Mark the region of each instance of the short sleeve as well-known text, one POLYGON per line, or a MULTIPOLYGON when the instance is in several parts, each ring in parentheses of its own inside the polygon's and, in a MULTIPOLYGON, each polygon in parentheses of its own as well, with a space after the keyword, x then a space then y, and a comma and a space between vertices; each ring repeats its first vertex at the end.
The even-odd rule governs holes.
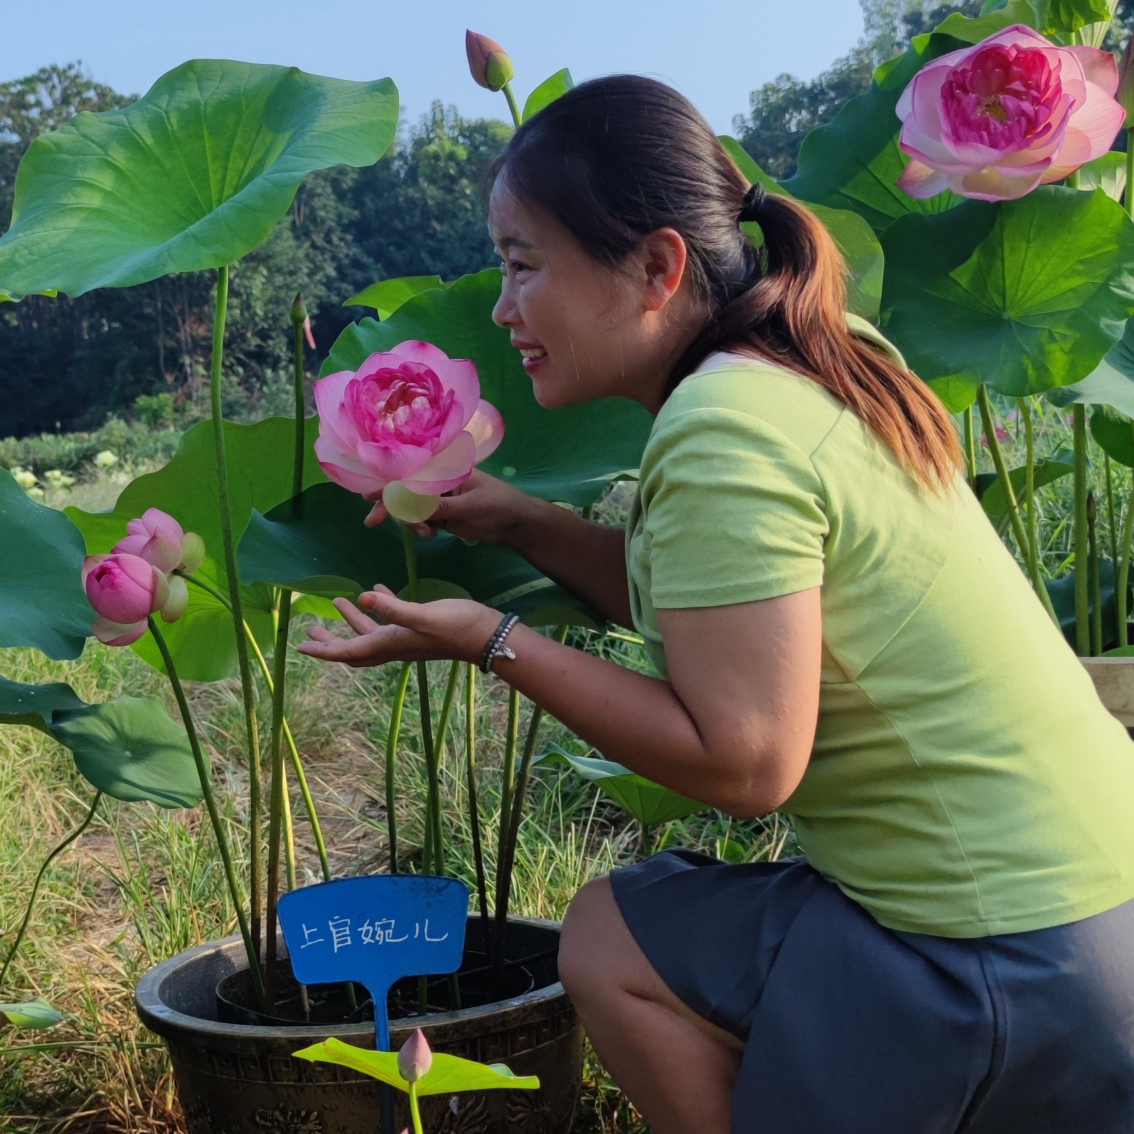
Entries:
POLYGON ((725 408, 697 408, 675 414, 656 427, 643 457, 640 486, 643 554, 647 557, 650 598, 655 608, 695 608, 755 601, 821 586, 824 573, 824 543, 828 530, 821 482, 806 454, 770 424, 748 414, 725 408))

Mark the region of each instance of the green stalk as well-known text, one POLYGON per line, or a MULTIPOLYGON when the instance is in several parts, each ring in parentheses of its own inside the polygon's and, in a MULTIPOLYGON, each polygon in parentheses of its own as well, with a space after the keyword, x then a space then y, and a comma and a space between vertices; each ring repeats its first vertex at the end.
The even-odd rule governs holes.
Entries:
POLYGON ((1078 404, 1074 406, 1073 425, 1074 473, 1074 586, 1076 629, 1076 651, 1079 656, 1088 656, 1090 652, 1089 576, 1089 539, 1087 509, 1087 439, 1085 406, 1078 404))
POLYGON ((1033 424, 1027 398, 1021 397, 1018 401, 1019 411, 1024 423, 1026 446, 1026 477, 1024 506, 1026 510, 1029 563, 1039 563, 1038 537, 1034 498, 1035 490, 1035 456, 1033 424))
POLYGON ((89 810, 82 823, 51 851, 41 866, 35 878, 22 921, 10 950, 0 970, 0 987, 2 989, 7 972, 21 945, 27 930, 42 881, 48 868, 57 857, 83 834, 93 820, 103 794, 100 789, 95 795, 89 810))
POLYGON ((417 1081, 408 1082, 408 1095, 414 1134, 423 1134, 423 1127, 419 1109, 417 1091, 417 1081))
POLYGON ((1094 494, 1089 492, 1087 502, 1089 548, 1088 557, 1090 576, 1090 592, 1089 596, 1091 607, 1090 630, 1091 656, 1100 656, 1102 648, 1101 590, 1097 530, 1097 509, 1094 494))
POLYGON ((518 741, 520 709, 520 694, 514 688, 510 688, 509 693, 506 741, 501 787, 501 799, 499 821, 495 900, 498 909, 500 903, 502 878, 501 869, 504 861, 507 833, 510 827, 510 818, 518 741))
POLYGON ((1120 556, 1116 585, 1117 625, 1118 633, 1117 643, 1120 648, 1128 645, 1128 616, 1127 599, 1131 554, 1131 540, 1134 535, 1134 470, 1132 470, 1132 484, 1126 507, 1120 541, 1120 556))
POLYGON ((970 487, 975 489, 977 474, 977 460, 972 415, 972 406, 970 405, 963 411, 964 445, 966 464, 966 475, 970 487))
POLYGON ((1124 194, 1124 205, 1129 216, 1134 220, 1134 127, 1127 128, 1127 144, 1125 165, 1126 171, 1126 182, 1124 194))
POLYGON ((258 1003, 263 1006, 265 1002, 265 991, 258 951, 255 946, 247 916, 240 898, 235 869, 212 788, 209 767, 204 756, 186 697, 177 673, 171 653, 152 614, 147 620, 149 629, 160 651, 181 715, 197 770, 203 797, 214 832, 225 873, 228 888, 248 957, 251 977, 258 1003))
POLYGON ((477 790, 475 749, 476 745, 476 665, 471 663, 467 667, 465 706, 466 717, 465 728, 466 773, 469 811, 483 943, 485 955, 489 956, 491 938, 488 905, 486 876, 483 852, 477 790))
POLYGON ((652 850, 652 830, 649 824, 642 822, 640 824, 640 854, 643 859, 650 857, 652 850))
POLYGON ((978 394, 978 401, 983 427, 998 479, 1003 487, 1013 534, 1021 554, 1024 558, 1034 590, 1051 618, 1058 623, 1042 574, 1037 553, 1033 555, 1033 547, 1024 528, 1014 490, 997 436, 986 384, 981 383, 978 394))
MULTIPOLYGON (((462 662, 453 659, 444 695, 435 740, 435 750, 437 755, 438 779, 444 758, 444 752, 456 690, 459 680, 462 662)), ((435 842, 434 851, 434 860, 439 863, 443 862, 443 852, 440 822, 435 822, 433 833, 435 842)))
POLYGON ((509 109, 516 129, 518 130, 522 123, 521 113, 511 88, 510 82, 506 82, 502 89, 508 104, 509 109))
POLYGON ((1104 452, 1105 487, 1107 500, 1108 522, 1109 548, 1111 552, 1111 562, 1113 567, 1117 569, 1117 535, 1118 531, 1116 519, 1111 461, 1109 454, 1104 452))
POLYGON ((385 768, 385 804, 387 812, 387 821, 390 862, 389 873, 394 874, 398 873, 397 856, 397 829, 395 809, 395 777, 397 748, 407 691, 412 669, 412 663, 405 663, 402 667, 392 709, 386 747, 385 768))
POLYGON ((246 725, 249 765, 250 898, 252 938, 258 954, 261 938, 262 886, 261 771, 257 714, 248 650, 243 631, 244 621, 232 525, 221 391, 224 335, 229 285, 229 265, 223 265, 217 270, 216 301, 212 348, 210 394, 218 485, 218 504, 224 559, 237 651, 246 725))
MULTIPOLYGON (((321 829, 314 801, 292 731, 285 715, 282 726, 293 768, 316 844, 324 881, 330 881, 332 877, 326 845, 321 829)), ((256 658, 270 695, 274 695, 274 684, 270 670, 249 625, 245 621, 244 626, 245 637, 256 658)), ((177 571, 179 575, 208 593, 231 611, 231 605, 227 597, 207 583, 183 572, 177 571)), ((287 800, 285 790, 285 806, 287 800)))
POLYGON ((273 656, 274 669, 272 685, 272 720, 270 758, 269 848, 268 861, 266 920, 266 987, 269 1006, 274 1005, 277 955, 277 907, 279 895, 279 877, 283 815, 285 770, 283 754, 282 731, 285 706, 287 647, 290 623, 291 591, 284 589, 281 593, 282 606, 279 616, 273 656))

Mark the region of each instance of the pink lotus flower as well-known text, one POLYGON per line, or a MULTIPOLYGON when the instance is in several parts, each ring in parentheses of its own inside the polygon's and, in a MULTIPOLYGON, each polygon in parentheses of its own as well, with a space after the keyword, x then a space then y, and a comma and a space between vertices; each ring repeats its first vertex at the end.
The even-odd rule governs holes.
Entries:
POLYGON ((150 508, 139 518, 128 520, 127 535, 114 546, 114 551, 139 557, 167 574, 180 567, 191 573, 200 567, 204 557, 204 542, 194 533, 186 533, 175 519, 160 509, 150 508))
POLYGON ((136 555, 117 552, 107 555, 86 556, 82 570, 82 582, 90 603, 100 617, 93 624, 93 632, 98 639, 110 645, 128 645, 140 638, 145 631, 147 617, 162 608, 171 596, 166 576, 157 567, 136 555))
POLYGON ((896 183, 913 198, 929 198, 949 188, 962 196, 991 201, 1021 198, 1038 185, 1057 181, 1108 150, 1126 116, 1113 97, 1119 80, 1114 59, 1109 53, 1086 46, 1058 47, 1024 25, 1014 25, 975 45, 934 59, 916 74, 899 99, 895 112, 902 121, 899 146, 913 159, 896 183))
POLYGON ((399 487, 419 495, 437 496, 462 484, 471 474, 474 466, 495 451, 504 436, 504 422, 496 408, 480 398, 480 384, 472 361, 450 358, 434 345, 409 340, 386 352, 372 354, 356 372, 341 371, 315 383, 315 398, 320 418, 320 433, 314 447, 321 466, 330 479, 351 491, 366 494, 399 487))

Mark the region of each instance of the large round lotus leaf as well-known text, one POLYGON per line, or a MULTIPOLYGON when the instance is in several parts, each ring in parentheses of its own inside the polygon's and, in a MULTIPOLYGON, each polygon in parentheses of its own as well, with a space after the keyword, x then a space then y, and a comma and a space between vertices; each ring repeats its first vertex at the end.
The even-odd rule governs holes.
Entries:
MULTIPOLYGON (((84 535, 89 553, 107 552, 126 534, 127 521, 156 506, 173 516, 186 531, 194 531, 204 539, 208 558, 198 575, 227 595, 217 498, 215 452, 211 422, 201 422, 186 432, 173 459, 162 470, 136 478, 123 490, 111 512, 88 513, 72 507, 66 511, 84 535)), ((224 424, 234 539, 238 542, 255 509, 265 512, 291 496, 294 452, 294 420, 272 417, 253 425, 224 424)), ((181 678, 208 681, 225 678, 236 671, 237 655, 230 613, 218 600, 190 584, 190 604, 185 617, 163 629, 181 678)), ((245 586, 242 590, 246 619, 264 649, 272 641, 271 589, 245 586)), ((313 444, 317 431, 317 419, 306 421, 308 452, 305 461, 305 485, 327 481, 314 457, 313 444)), ((155 668, 164 669, 155 643, 147 632, 133 648, 155 668)))
POLYGON ((895 184, 910 159, 898 148, 899 122, 895 110, 900 95, 918 70, 932 59, 966 45, 949 35, 935 34, 917 39, 908 51, 877 69, 870 89, 846 103, 834 120, 809 132, 802 145, 796 174, 782 184, 797 198, 838 209, 849 209, 862 215, 879 235, 896 219, 909 213, 935 214, 954 207, 960 199, 948 191, 926 200, 913 199, 895 184))
POLYGON ((1090 420, 1090 428, 1092 436, 1099 445, 1111 458, 1128 467, 1134 467, 1134 419, 1107 406, 1097 406, 1092 409, 1090 420))
MULTIPOLYGON (((276 584, 317 596, 357 598, 361 591, 382 583, 398 594, 408 583, 401 532, 393 519, 373 529, 362 524, 371 506, 359 496, 330 483, 307 488, 300 498, 285 502, 264 516, 254 514, 239 548, 239 567, 242 577, 252 582, 276 584)), ((530 625, 570 624, 599 628, 598 618, 586 606, 545 577, 513 551, 488 543, 470 544, 443 532, 432 539, 416 539, 419 576, 423 583, 437 580, 456 585, 478 602, 520 614, 530 625)))
POLYGON ((1126 320, 1134 311, 1134 227, 1120 206, 1099 189, 1089 193, 1046 186, 1019 200, 992 204, 971 200, 940 216, 909 215, 895 222, 882 237, 887 266, 882 305, 882 327, 921 377, 932 382, 951 409, 959 409, 958 392, 971 391, 983 381, 1007 396, 1024 396, 1075 383, 1090 374, 1123 333, 1126 320))
POLYGON ((97 287, 135 285, 170 273, 212 268, 238 260, 258 245, 287 210, 302 179, 312 171, 339 164, 370 166, 388 149, 395 136, 399 105, 397 90, 389 79, 365 83, 323 78, 291 68, 218 60, 193 60, 162 76, 144 97, 128 107, 99 114, 81 113, 59 130, 36 139, 23 158, 16 179, 12 228, 0 242, 0 283, 16 298, 50 287, 76 296, 97 287))
POLYGON ((382 324, 367 318, 344 329, 322 368, 322 374, 357 369, 371 353, 387 350, 408 339, 433 343, 452 357, 473 359, 478 369, 482 396, 496 406, 505 419, 506 433, 502 445, 481 467, 533 495, 583 506, 593 503, 610 481, 635 473, 652 422, 645 408, 621 397, 550 411, 538 405, 517 351, 511 347, 509 332, 493 323, 490 313, 500 296, 500 272, 490 269, 458 280, 446 290, 430 290, 405 302, 382 324))
POLYGON ((85 553, 82 534, 64 514, 31 500, 6 469, 0 469, 0 647, 34 646, 53 659, 76 659, 82 652, 95 615, 79 582, 85 553))
MULTIPOLYGON (((878 320, 883 279, 884 258, 881 246, 869 224, 857 213, 813 203, 805 202, 826 227, 842 253, 850 274, 847 299, 849 310, 868 319, 878 320)), ((767 191, 792 197, 783 185, 767 175, 735 139, 724 135, 719 140, 750 183, 764 185, 767 191)))
POLYGON ((171 721, 159 697, 123 697, 103 703, 86 704, 67 683, 36 685, 20 683, 0 677, 0 724, 27 725, 46 732, 72 751, 78 770, 94 786, 112 797, 126 801, 148 800, 164 807, 192 807, 201 799, 199 778, 183 726, 171 721))
POLYGON ((166 808, 193 807, 202 797, 199 777, 184 728, 169 717, 160 698, 153 696, 139 698, 124 696, 108 702, 53 712, 51 733, 72 751, 78 771, 95 787, 115 798, 129 802, 147 800, 166 808))
POLYGON ((1073 404, 1106 405, 1129 417, 1134 417, 1134 320, 1128 320, 1122 337, 1107 353, 1099 364, 1085 379, 1072 385, 1049 391, 1046 396, 1053 403, 1061 407, 1073 404))

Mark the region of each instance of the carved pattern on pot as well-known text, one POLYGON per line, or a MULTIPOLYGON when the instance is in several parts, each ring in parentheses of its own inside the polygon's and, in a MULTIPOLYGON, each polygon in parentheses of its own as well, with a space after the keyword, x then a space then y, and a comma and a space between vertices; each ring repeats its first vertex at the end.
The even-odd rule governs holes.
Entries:
POLYGON ((549 1105, 542 1100, 543 1091, 508 1091, 506 1103, 506 1127, 508 1131, 522 1132, 522 1134, 551 1134, 554 1116, 549 1105))
POLYGON ((443 1121, 437 1129, 437 1134, 488 1134, 492 1128, 492 1117, 490 1104, 486 1095, 451 1096, 445 1109, 443 1121))
POLYGON ((318 1111, 269 1109, 260 1109, 254 1113, 253 1120, 257 1128, 268 1134, 323 1134, 324 1126, 318 1111))

